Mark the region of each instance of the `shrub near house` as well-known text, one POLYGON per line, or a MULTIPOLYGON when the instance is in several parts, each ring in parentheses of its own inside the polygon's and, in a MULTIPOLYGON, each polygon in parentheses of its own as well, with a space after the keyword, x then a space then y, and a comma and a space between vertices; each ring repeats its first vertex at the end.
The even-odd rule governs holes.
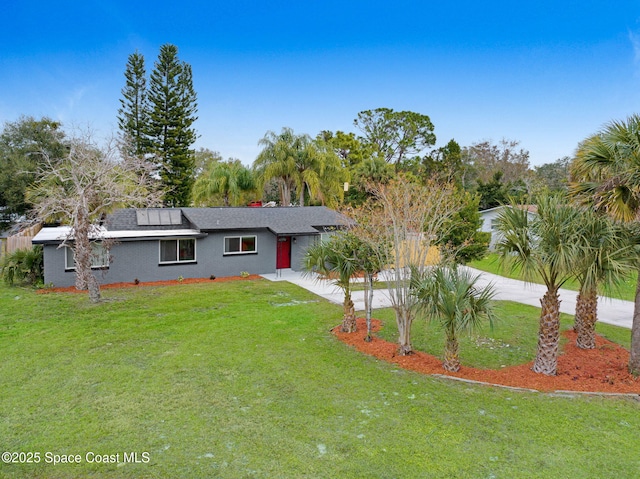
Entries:
POLYGON ((33 285, 43 281, 43 255, 42 246, 35 246, 30 249, 18 249, 3 256, 0 260, 0 270, 2 275, 2 279, 6 284, 11 285, 15 283, 21 283, 33 285))

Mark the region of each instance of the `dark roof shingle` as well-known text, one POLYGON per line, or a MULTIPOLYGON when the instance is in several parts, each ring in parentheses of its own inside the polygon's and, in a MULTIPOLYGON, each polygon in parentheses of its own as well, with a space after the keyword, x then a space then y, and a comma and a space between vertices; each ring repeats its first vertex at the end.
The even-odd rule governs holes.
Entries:
POLYGON ((317 233, 327 227, 337 227, 346 226, 348 219, 335 211, 325 207, 292 207, 258 208, 243 207, 239 208, 183 208, 183 214, 199 229, 203 231, 256 229, 268 229, 276 234, 312 234, 317 233))
POLYGON ((136 231, 183 229, 194 228, 202 231, 267 229, 276 234, 284 235, 297 234, 315 234, 327 228, 333 228, 347 226, 349 219, 337 212, 324 206, 314 206, 310 207, 287 207, 265 208, 237 207, 203 208, 181 208, 182 214, 182 225, 138 226, 135 209, 120 209, 109 215, 105 224, 108 230, 115 231, 127 230, 136 231))

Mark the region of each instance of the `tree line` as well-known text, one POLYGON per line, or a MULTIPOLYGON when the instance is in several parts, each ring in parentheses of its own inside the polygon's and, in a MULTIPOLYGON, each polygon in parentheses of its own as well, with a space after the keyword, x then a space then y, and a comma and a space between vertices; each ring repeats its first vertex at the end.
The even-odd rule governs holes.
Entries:
MULTIPOLYGON (((138 52, 130 54, 125 67, 124 80, 117 117, 120 148, 123 156, 140 158, 151 165, 158 190, 165 206, 238 206, 255 200, 274 201, 281 205, 325 204, 331 206, 359 204, 367 195, 364 186, 368 180, 388 181, 400 172, 424 183, 429 178, 436 177, 454 182, 460 191, 469 192, 468 200, 478 209, 486 209, 502 203, 510 196, 533 199, 539 191, 566 189, 566 159, 530 170, 529 153, 512 140, 501 140, 497 145, 485 140, 462 148, 453 138, 443 147, 435 148, 436 138, 433 124, 426 114, 381 108, 359 112, 352 124, 359 133, 324 130, 313 136, 283 126, 280 132, 268 131, 258 142, 262 150, 250 168, 237 159, 224 160, 214 151, 206 149, 195 151, 193 145, 197 138, 197 98, 190 64, 179 59, 177 46, 165 43, 161 48, 149 76, 144 56, 138 52)), ((30 208, 24 194, 34 179, 42 150, 61 158, 65 153, 65 133, 60 123, 47 118, 24 118, 6 123, 0 137, 0 219, 5 221, 25 214, 30 208)))
MULTIPOLYGON (((366 198, 365 183, 370 180, 385 182, 402 173, 422 183, 434 177, 455 183, 460 192, 467 192, 469 200, 474 199, 475 209, 486 209, 502 204, 510 197, 534 203, 536 196, 545 191, 567 191, 569 158, 529 169, 527 150, 516 150, 518 142, 502 140, 498 146, 486 141, 462 148, 452 139, 443 147, 430 150, 422 156, 416 155, 416 144, 424 147, 426 139, 409 143, 406 137, 383 141, 340 131, 322 131, 315 138, 286 127, 279 132, 269 131, 259 141, 262 150, 250 168, 237 159, 224 160, 217 152, 202 148, 196 151, 190 149, 197 135, 191 117, 185 130, 176 118, 170 119, 168 114, 151 115, 152 98, 141 85, 145 85, 142 56, 134 54, 130 59, 120 112, 118 118, 121 157, 140 157, 151 166, 165 206, 240 206, 256 200, 272 201, 285 206, 296 204, 357 205, 366 198), (138 79, 134 81, 131 75, 138 70, 138 79), (410 145, 399 146, 404 141, 410 145)), ((59 122, 46 118, 25 117, 5 124, 0 136, 0 221, 8 223, 10 219, 22 216, 31 209, 24 194, 34 180, 43 152, 61 159, 68 151, 67 143, 72 140, 59 122)), ((388 108, 367 112, 368 121, 375 122, 380 111, 388 108)), ((153 104, 168 104, 172 102, 155 98, 153 104)), ((362 125, 365 117, 362 111, 355 123, 362 125)), ((401 118, 413 112, 394 112, 401 118)), ((387 130, 368 127, 367 131, 387 130)), ((186 109, 180 109, 178 119, 186 109)))
MULTIPOLYGON (((144 56, 136 51, 127 58, 117 120, 122 156, 141 158, 152 166, 158 189, 166 206, 228 206, 243 205, 254 200, 276 201, 280 205, 300 204, 353 205, 363 201, 367 194, 363 185, 369 180, 387 181, 401 172, 423 182, 432 177, 448 180, 477 200, 477 209, 486 209, 502 203, 510 196, 533 202, 538 193, 548 190, 565 190, 568 178, 568 158, 530 169, 529 154, 514 140, 501 140, 498 144, 484 141, 461 147, 453 138, 443 147, 435 148, 436 138, 432 121, 426 114, 381 108, 359 112, 352 124, 359 133, 324 130, 313 136, 284 126, 280 132, 268 131, 258 142, 263 149, 249 168, 236 159, 223 160, 215 151, 204 149, 195 152, 193 146, 198 136, 195 126, 198 106, 191 65, 178 57, 178 48, 170 43, 162 46, 149 74, 144 56)), ((0 138, 0 220, 5 221, 25 214, 30 208, 24 194, 34 180, 42 150, 55 157, 65 156, 65 133, 61 124, 48 118, 25 117, 4 125, 0 138)))

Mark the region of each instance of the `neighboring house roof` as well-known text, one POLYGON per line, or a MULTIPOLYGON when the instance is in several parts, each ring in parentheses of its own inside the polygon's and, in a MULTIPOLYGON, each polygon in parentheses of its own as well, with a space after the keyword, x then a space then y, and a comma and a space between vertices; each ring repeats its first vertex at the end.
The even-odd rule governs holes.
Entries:
MULTIPOLYGON (((157 208, 143 209, 124 209, 118 210, 108 216, 96 237, 122 240, 140 238, 149 239, 157 237, 202 235, 208 232, 230 230, 244 230, 267 229, 278 235, 315 234, 348 225, 349 219, 332 209, 321 207, 290 207, 268 208, 231 207, 217 208, 190 208, 168 209, 157 208)), ((59 243, 68 237, 70 230, 68 226, 53 228, 44 228, 34 239, 34 243, 59 243)))
MULTIPOLYGON (((516 207, 520 209, 523 209, 531 213, 537 214, 537 205, 517 205, 516 207)), ((478 213, 482 214, 505 208, 506 207, 511 207, 511 205, 501 205, 496 207, 495 207, 484 210, 482 210, 478 213)))

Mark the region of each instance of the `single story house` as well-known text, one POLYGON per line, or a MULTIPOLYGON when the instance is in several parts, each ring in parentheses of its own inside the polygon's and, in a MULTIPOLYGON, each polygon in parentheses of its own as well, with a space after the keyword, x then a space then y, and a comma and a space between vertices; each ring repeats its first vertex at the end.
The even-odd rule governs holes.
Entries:
MULTIPOLYGON (((120 209, 107 216, 95 236, 94 268, 99 282, 103 284, 120 282, 174 280, 178 278, 201 278, 235 276, 245 271, 251 274, 275 273, 279 269, 301 270, 305 249, 321 237, 347 225, 348 219, 332 209, 321 207, 295 207, 253 208, 249 207, 120 209), (109 240, 111 246, 108 252, 103 249, 100 239, 109 240)), ((44 252, 44 282, 58 287, 75 285, 75 266, 71 249, 61 245, 70 233, 70 227, 44 227, 33 239, 33 244, 42 244, 44 252)))
MULTIPOLYGON (((496 245, 500 241, 500 236, 497 231, 497 219, 505 208, 510 208, 511 206, 507 205, 504 205, 484 210, 479 212, 481 220, 482 220, 481 231, 491 233, 491 238, 489 246, 489 250, 494 250, 496 245)), ((537 213, 537 205, 523 205, 522 207, 526 209, 530 217, 537 213)))

